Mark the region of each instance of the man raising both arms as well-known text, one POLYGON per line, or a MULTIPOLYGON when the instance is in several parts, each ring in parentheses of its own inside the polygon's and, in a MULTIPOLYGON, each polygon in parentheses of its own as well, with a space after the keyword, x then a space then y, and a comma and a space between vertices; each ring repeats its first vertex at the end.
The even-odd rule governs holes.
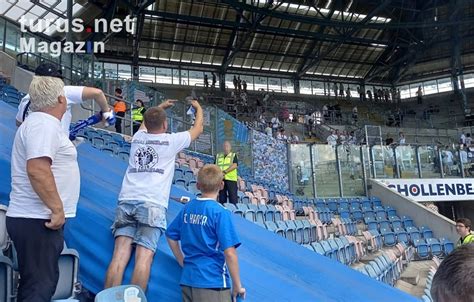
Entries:
POLYGON ((203 132, 203 111, 196 99, 190 103, 196 109, 194 126, 188 131, 170 134, 166 133, 168 128, 166 109, 173 106, 175 101, 167 100, 159 106, 148 109, 144 115, 144 121, 136 134, 132 137, 129 165, 123 180, 122 187, 118 200, 118 204, 115 221, 112 227, 115 238, 115 246, 112 260, 107 271, 105 288, 121 285, 124 271, 129 261, 134 244, 136 246, 135 257, 135 265, 132 277, 131 283, 137 285, 146 290, 149 278, 151 266, 160 236, 164 234, 166 227, 166 215, 172 181, 174 175, 176 154, 187 147, 203 132))

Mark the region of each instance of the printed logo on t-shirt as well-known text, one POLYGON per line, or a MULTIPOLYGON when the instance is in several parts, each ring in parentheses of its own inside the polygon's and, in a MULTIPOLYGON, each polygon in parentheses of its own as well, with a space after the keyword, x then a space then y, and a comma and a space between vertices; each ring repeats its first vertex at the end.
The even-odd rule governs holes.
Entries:
POLYGON ((165 170, 159 169, 154 168, 157 164, 159 160, 159 157, 155 149, 150 146, 145 146, 137 149, 135 152, 134 156, 135 168, 128 169, 130 173, 149 172, 153 172, 163 174, 165 170))

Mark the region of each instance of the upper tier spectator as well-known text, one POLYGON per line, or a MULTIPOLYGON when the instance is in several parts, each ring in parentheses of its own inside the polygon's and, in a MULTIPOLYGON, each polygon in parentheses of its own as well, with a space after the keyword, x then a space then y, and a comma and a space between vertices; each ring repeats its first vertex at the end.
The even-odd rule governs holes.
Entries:
POLYGON ((423 93, 422 88, 423 87, 419 86, 417 92, 416 91, 417 98, 417 102, 418 104, 422 104, 422 99, 423 93))
POLYGON ((338 96, 338 87, 337 83, 334 83, 333 88, 335 96, 336 100, 338 96))
POLYGON ((368 97, 370 102, 372 102, 373 101, 372 92, 371 90, 367 90, 367 95, 368 97))
POLYGON ((242 82, 240 78, 240 76, 238 76, 237 81, 237 86, 239 93, 242 89, 242 82))
POLYGON ((399 144, 401 145, 405 145, 406 143, 406 141, 405 136, 403 132, 400 132, 399 135, 399 144))
POLYGON ((352 110, 352 117, 354 124, 357 124, 358 122, 358 110, 357 106, 354 106, 352 110))
POLYGON ((463 130, 462 133, 461 132, 459 143, 462 144, 466 144, 466 136, 463 130))
POLYGON ((339 85, 339 94, 343 100, 343 98, 345 93, 344 86, 341 82, 339 85))
POLYGON ((472 289, 472 285, 474 282, 474 244, 469 244, 458 248, 450 254, 442 261, 433 278, 431 289, 431 295, 434 302, 470 302, 474 301, 474 292, 472 289))
POLYGON ((293 143, 299 143, 299 141, 300 141, 298 136, 296 134, 292 133, 291 132, 290 138, 290 142, 293 143))
POLYGON ((268 136, 272 136, 273 132, 272 127, 272 123, 268 123, 266 129, 265 127, 265 132, 268 136))
POLYGON ((472 145, 472 138, 470 133, 467 133, 466 136, 465 143, 468 147, 472 145))
POLYGON ((233 81, 234 90, 237 90, 238 86, 238 81, 236 76, 234 74, 233 81))
POLYGON ((243 92, 247 93, 247 83, 244 79, 242 82, 242 84, 243 92))
POLYGON ((279 118, 276 116, 271 119, 271 120, 273 131, 275 132, 280 128, 281 124, 279 118))
POLYGON ((346 92, 346 96, 347 100, 350 100, 351 98, 351 91, 350 87, 347 87, 346 92))
POLYGON ((212 88, 215 88, 217 80, 216 74, 213 72, 212 73, 212 88))
POLYGON ((331 133, 332 134, 327 137, 327 144, 334 147, 335 146, 337 145, 338 137, 335 130, 332 130, 331 133))

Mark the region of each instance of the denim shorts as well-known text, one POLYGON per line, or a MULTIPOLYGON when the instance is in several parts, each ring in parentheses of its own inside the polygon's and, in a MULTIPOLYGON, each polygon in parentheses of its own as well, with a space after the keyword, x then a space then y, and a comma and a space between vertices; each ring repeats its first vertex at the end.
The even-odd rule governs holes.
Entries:
POLYGON ((163 235, 166 228, 166 208, 149 202, 134 200, 123 200, 118 203, 115 220, 112 226, 112 231, 115 238, 119 236, 124 236, 132 238, 134 243, 155 252, 161 235, 163 235))

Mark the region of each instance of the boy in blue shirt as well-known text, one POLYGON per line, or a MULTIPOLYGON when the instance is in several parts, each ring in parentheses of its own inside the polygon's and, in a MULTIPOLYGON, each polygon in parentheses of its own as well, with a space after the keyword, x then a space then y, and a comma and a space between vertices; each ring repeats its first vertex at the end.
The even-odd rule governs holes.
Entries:
POLYGON ((222 302, 235 301, 238 296, 245 298, 246 289, 242 287, 240 280, 238 260, 236 249, 241 244, 233 225, 230 211, 226 210, 222 205, 217 202, 218 195, 224 184, 224 177, 220 168, 215 165, 206 165, 199 171, 197 179, 197 188, 202 192, 202 197, 193 200, 186 204, 168 228, 166 234, 170 247, 179 264, 183 269, 180 283, 181 285, 183 302, 199 301, 212 302, 222 302), (232 296, 230 291, 229 272, 232 279, 232 296), (178 242, 181 241, 181 249, 178 242))

